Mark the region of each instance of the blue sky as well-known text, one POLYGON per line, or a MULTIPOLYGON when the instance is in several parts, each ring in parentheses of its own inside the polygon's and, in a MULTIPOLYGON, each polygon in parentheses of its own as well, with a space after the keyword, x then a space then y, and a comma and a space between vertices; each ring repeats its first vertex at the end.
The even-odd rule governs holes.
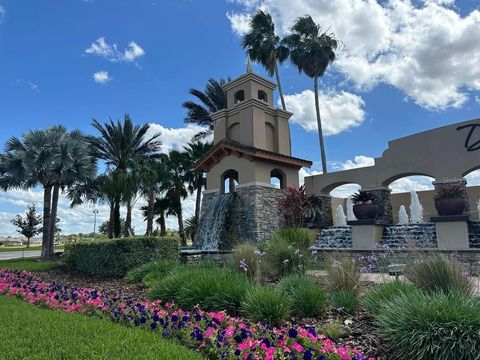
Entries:
MULTIPOLYGON (((26 130, 60 123, 71 129, 76 128, 91 134, 91 119, 118 119, 128 112, 136 123, 158 123, 155 128, 164 132, 165 148, 181 146, 194 131, 183 123, 185 113, 180 104, 189 98, 187 92, 190 87, 202 88, 208 78, 235 77, 245 71, 245 57, 240 45, 240 36, 248 24, 248 16, 260 7, 273 13, 279 33, 286 33, 296 17, 309 13, 324 27, 330 27, 345 44, 336 62, 322 81, 321 105, 328 136, 326 142, 329 166, 332 170, 369 164, 385 150, 389 139, 480 116, 480 15, 478 0, 381 1, 341 0, 333 2, 325 0, 232 0, 118 1, 96 0, 0 0, 0 144, 12 136, 19 136, 26 130)), ((313 160, 317 169, 319 157, 317 134, 314 129, 312 81, 286 63, 280 69, 289 109, 295 112, 291 124, 293 151, 295 156, 313 160)), ((37 191, 28 193, 0 194, 0 234, 13 234, 8 221, 12 214, 22 211, 26 202, 38 200, 37 191)), ((67 227, 67 231, 89 231, 90 221, 83 221, 81 217, 90 216, 91 209, 70 210, 63 204, 63 217, 72 216, 78 224, 67 227)), ((414 182, 421 188, 426 182, 414 182)), ((256 66, 255 71, 263 74, 262 69, 256 66)))

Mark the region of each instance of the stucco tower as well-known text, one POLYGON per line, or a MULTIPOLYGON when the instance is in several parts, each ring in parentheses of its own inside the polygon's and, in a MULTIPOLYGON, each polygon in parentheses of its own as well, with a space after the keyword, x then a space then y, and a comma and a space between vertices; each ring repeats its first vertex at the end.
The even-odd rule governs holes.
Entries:
MULTIPOLYGON (((227 108, 213 114, 214 128, 214 147, 197 165, 197 169, 207 172, 207 181, 203 199, 202 212, 203 218, 214 197, 234 192, 234 200, 228 210, 230 211, 226 224, 225 234, 232 238, 227 240, 257 242, 267 240, 282 224, 282 217, 279 213, 277 203, 287 186, 299 187, 299 171, 301 167, 310 167, 312 162, 292 157, 290 133, 288 120, 292 113, 273 107, 273 91, 277 85, 253 72, 249 71, 236 79, 226 84, 224 88, 227 95, 227 108)), ((225 248, 226 242, 222 241, 225 248)))

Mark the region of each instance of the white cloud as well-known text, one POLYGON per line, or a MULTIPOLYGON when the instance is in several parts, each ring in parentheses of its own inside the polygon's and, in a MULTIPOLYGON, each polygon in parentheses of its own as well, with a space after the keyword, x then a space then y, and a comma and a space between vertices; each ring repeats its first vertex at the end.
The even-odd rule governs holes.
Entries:
POLYGON ((331 167, 337 170, 345 170, 364 167, 371 166, 373 166, 375 162, 373 157, 370 157, 362 155, 357 155, 359 156, 355 156, 353 160, 348 160, 344 162, 333 162, 331 167))
POLYGON ((133 41, 130 42, 126 48, 122 51, 119 50, 117 44, 108 44, 105 39, 105 37, 100 37, 87 48, 83 53, 89 54, 96 55, 104 58, 112 62, 130 62, 134 61, 138 58, 143 56, 145 53, 144 49, 139 45, 133 41))
POLYGON ((366 91, 381 83, 396 87, 417 104, 428 109, 440 109, 461 107, 473 92, 480 90, 480 29, 480 10, 476 9, 462 16, 456 8, 453 0, 429 0, 421 3, 408 0, 366 1, 352 0, 298 0, 294 2, 287 0, 257 0, 254 7, 251 0, 244 0, 244 11, 228 13, 232 28, 238 34, 244 33, 247 22, 245 16, 254 12, 256 7, 261 7, 271 13, 281 34, 288 32, 296 18, 309 13, 322 27, 331 29, 344 44, 344 49, 338 51, 334 67, 338 70, 359 89, 366 91))
POLYGON ((3 23, 6 15, 6 12, 3 6, 0 5, 0 26, 3 23))
POLYGON ((467 186, 480 186, 480 170, 475 170, 477 171, 474 171, 465 176, 465 178, 467 182, 467 186))
POLYGON ((95 82, 100 84, 104 84, 112 80, 112 77, 110 77, 108 72, 106 71, 98 71, 93 74, 93 78, 95 82))
MULTIPOLYGON (((344 91, 339 92, 329 91, 324 91, 319 93, 320 110, 322 121, 323 130, 325 135, 333 135, 360 125, 363 121, 365 117, 365 112, 362 107, 366 104, 360 96, 344 91)), ((310 90, 305 90, 300 93, 285 96, 285 100, 288 110, 294 113, 290 122, 298 124, 308 131, 317 131, 317 124, 314 97, 314 92, 310 90)))
MULTIPOLYGON (((188 144, 196 134, 205 129, 204 127, 199 126, 190 124, 185 127, 181 128, 167 128, 159 124, 155 123, 149 123, 150 127, 148 131, 146 136, 150 137, 157 133, 160 133, 160 140, 162 143, 162 152, 166 153, 173 149, 182 150, 184 146, 188 144)), ((212 141, 214 137, 210 136, 202 141, 212 141)))

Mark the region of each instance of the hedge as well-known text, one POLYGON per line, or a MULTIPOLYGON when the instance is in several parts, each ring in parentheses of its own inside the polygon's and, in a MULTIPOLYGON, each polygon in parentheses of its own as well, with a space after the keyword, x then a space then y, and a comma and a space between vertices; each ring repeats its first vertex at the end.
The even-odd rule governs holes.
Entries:
POLYGON ((107 240, 83 241, 65 244, 64 261, 66 266, 72 270, 78 271, 86 274, 104 277, 123 277, 128 271, 145 263, 155 260, 165 259, 170 260, 175 260, 179 258, 179 238, 168 236, 166 237, 136 237, 107 240))

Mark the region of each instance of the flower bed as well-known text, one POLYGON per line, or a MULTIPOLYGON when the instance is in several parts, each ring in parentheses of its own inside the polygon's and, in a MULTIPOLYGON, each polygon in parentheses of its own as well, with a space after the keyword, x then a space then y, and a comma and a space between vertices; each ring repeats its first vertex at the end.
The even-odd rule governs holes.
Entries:
POLYGON ((19 297, 28 302, 37 305, 69 312, 78 312, 98 316, 131 326, 141 326, 161 333, 163 337, 176 339, 184 345, 193 349, 197 349, 209 357, 223 359, 294 359, 361 360, 366 358, 357 351, 348 347, 336 347, 334 343, 313 328, 288 327, 270 328, 261 324, 248 324, 241 319, 228 316, 223 312, 205 312, 199 309, 189 312, 178 308, 173 304, 156 301, 135 301, 95 289, 81 288, 68 288, 56 283, 47 283, 30 273, 11 270, 0 270, 0 294, 19 297))

